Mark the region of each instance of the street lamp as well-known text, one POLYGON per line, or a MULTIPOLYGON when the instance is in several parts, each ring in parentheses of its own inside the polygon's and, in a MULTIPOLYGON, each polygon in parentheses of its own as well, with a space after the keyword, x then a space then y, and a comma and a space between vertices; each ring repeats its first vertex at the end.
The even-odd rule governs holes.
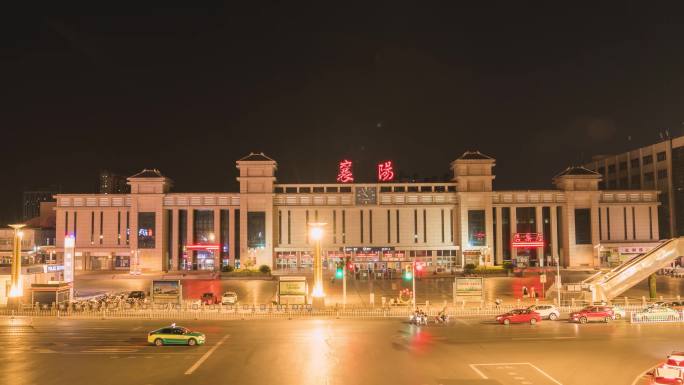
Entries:
POLYGON ((20 230, 26 225, 22 224, 13 224, 8 226, 14 229, 11 274, 11 281, 9 296, 12 300, 17 305, 23 296, 23 290, 21 276, 21 242, 23 235, 23 231, 20 230))
POLYGON ((310 238, 314 241, 314 250, 313 271, 314 281, 312 294, 314 307, 323 307, 325 303, 324 300, 325 294, 323 288, 323 277, 321 251, 321 242, 324 233, 323 229, 324 223, 311 223, 309 231, 310 238))

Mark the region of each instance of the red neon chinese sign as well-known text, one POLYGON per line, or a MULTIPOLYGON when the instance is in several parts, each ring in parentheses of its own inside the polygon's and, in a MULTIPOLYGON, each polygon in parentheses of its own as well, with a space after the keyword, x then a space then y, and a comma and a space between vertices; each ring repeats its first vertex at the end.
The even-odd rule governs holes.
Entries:
POLYGON ((354 181, 352 170, 352 161, 346 159, 339 162, 339 169, 337 178, 337 182, 342 183, 349 183, 354 181))
POLYGON ((186 249, 189 250, 219 250, 220 246, 220 244, 188 244, 190 245, 186 245, 186 249))
POLYGON ((394 171, 393 162, 391 161, 385 161, 378 164, 378 181, 383 182, 392 181, 395 175, 394 171))
POLYGON ((513 233, 512 248, 529 248, 544 247, 544 239, 542 233, 513 233))

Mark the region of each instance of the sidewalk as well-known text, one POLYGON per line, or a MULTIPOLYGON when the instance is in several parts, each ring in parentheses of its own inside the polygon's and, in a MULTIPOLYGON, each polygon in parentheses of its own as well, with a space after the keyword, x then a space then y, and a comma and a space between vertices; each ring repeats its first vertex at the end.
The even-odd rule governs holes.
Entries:
POLYGON ((126 271, 88 271, 84 272, 76 272, 76 278, 80 280, 122 279, 143 279, 154 280, 167 279, 171 280, 176 279, 217 279, 219 274, 220 273, 208 272, 198 272, 194 271, 182 272, 148 272, 137 274, 131 274, 126 271))

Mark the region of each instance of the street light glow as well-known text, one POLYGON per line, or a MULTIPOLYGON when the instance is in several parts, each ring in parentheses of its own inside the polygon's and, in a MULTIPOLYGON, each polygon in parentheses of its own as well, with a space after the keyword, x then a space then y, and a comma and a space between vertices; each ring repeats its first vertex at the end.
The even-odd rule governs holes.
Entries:
POLYGON ((312 240, 317 241, 321 240, 323 236, 323 231, 322 227, 318 226, 313 226, 310 230, 310 236, 312 240))

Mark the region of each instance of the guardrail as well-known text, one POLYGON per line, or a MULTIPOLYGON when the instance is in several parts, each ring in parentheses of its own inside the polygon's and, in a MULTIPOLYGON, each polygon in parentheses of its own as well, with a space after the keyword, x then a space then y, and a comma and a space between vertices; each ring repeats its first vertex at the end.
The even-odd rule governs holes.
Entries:
POLYGON ((632 312, 630 315, 630 323, 644 324, 667 323, 679 323, 684 322, 684 315, 680 310, 674 314, 658 314, 654 313, 632 312))

